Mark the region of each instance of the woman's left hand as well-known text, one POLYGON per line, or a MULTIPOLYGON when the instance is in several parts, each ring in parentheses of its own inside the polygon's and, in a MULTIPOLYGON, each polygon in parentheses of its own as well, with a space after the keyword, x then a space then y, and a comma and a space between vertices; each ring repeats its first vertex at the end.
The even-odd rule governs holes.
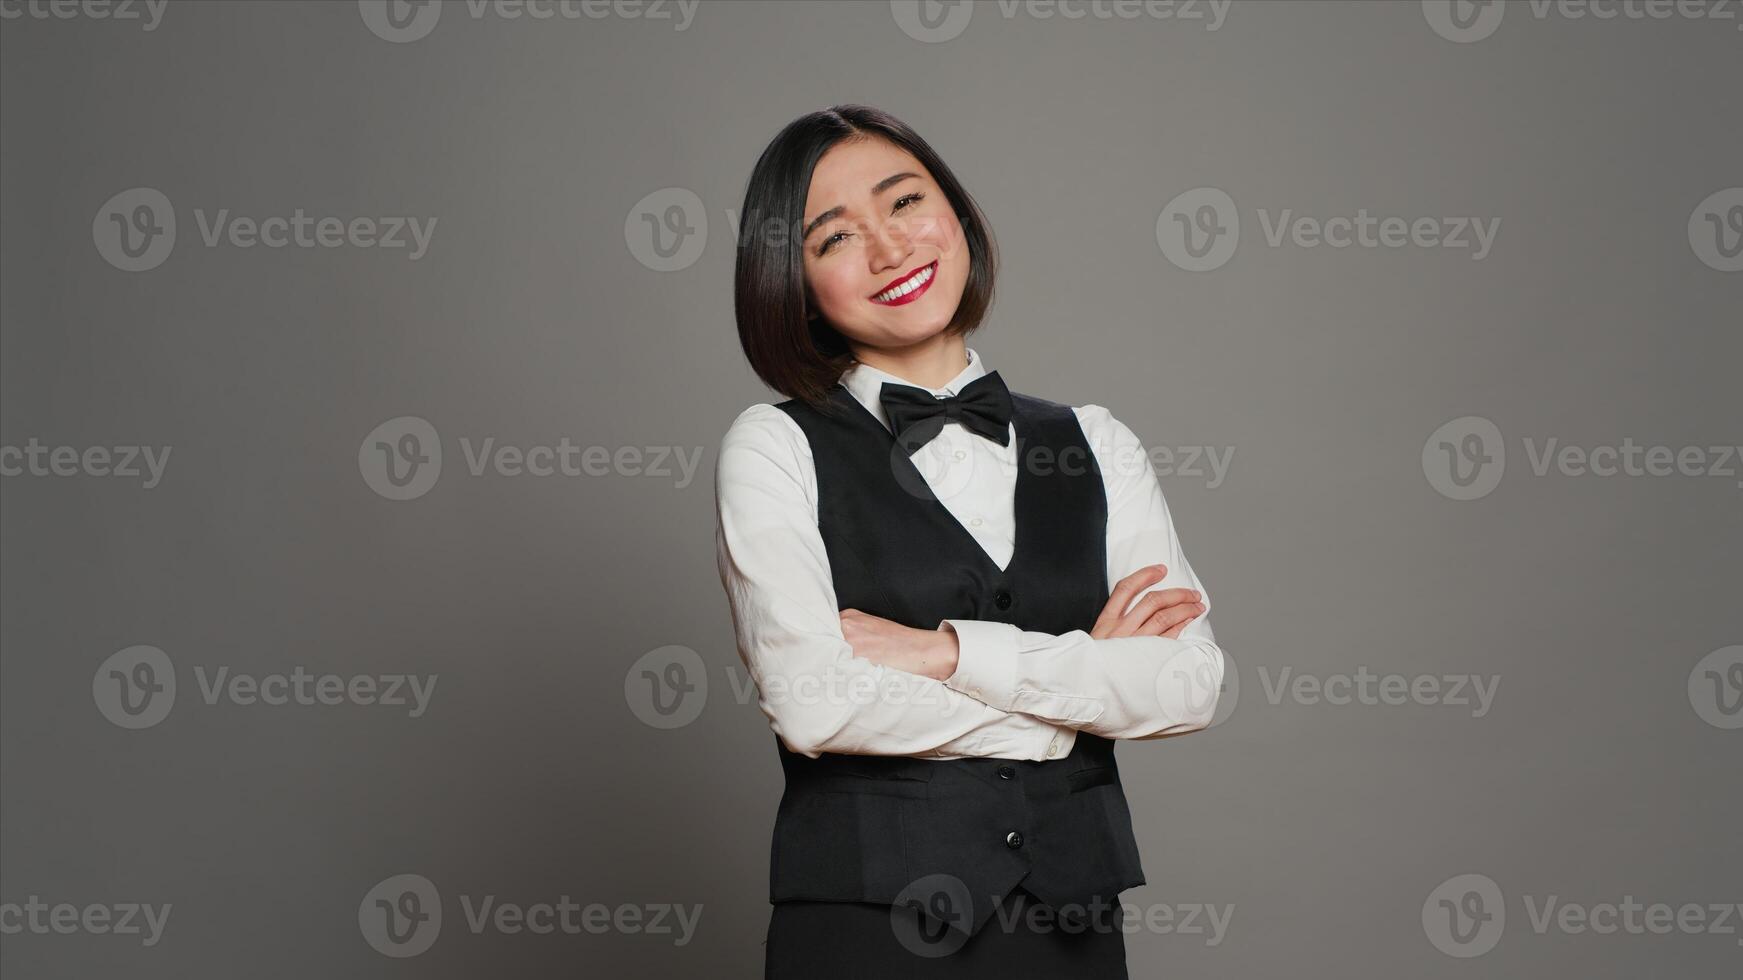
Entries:
POLYGON ((843 635, 853 648, 853 655, 896 669, 942 681, 956 671, 959 648, 954 630, 930 630, 913 628, 855 609, 845 609, 839 613, 843 635))

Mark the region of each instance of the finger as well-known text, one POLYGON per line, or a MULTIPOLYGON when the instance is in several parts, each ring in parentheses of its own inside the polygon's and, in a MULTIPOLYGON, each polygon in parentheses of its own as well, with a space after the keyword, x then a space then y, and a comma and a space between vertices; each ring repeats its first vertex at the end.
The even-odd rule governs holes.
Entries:
POLYGON ((1171 607, 1161 611, 1153 616, 1151 622, 1159 626, 1162 635, 1166 635, 1169 630, 1183 630, 1186 625, 1204 612, 1205 607, 1198 602, 1171 607))
POLYGON ((1141 568, 1120 580, 1113 589, 1092 629, 1092 636, 1108 636, 1121 620, 1125 611, 1139 592, 1162 580, 1167 574, 1166 566, 1158 564, 1141 568))
POLYGON ((1141 609, 1148 608, 1151 614, 1161 609, 1187 602, 1196 602, 1202 597, 1197 590, 1185 587, 1178 587, 1145 593, 1133 607, 1126 612, 1126 619, 1135 614, 1141 609))
POLYGON ((1156 635, 1160 629, 1144 630, 1145 624, 1161 611, 1197 601, 1202 596, 1195 590, 1184 588, 1176 588, 1147 593, 1134 606, 1109 632, 1114 636, 1145 635, 1156 635))

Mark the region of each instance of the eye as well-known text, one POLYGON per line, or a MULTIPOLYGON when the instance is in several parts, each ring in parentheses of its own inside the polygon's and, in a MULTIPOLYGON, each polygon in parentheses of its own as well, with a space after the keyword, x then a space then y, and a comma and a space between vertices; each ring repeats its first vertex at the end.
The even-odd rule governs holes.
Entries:
POLYGON ((821 256, 827 253, 837 240, 846 236, 847 232, 838 232, 825 238, 819 245, 816 252, 817 255, 821 256))
MULTIPOLYGON (((922 192, 915 192, 903 196, 896 201, 892 208, 892 213, 901 211, 924 199, 926 195, 922 192)), ((828 253, 838 239, 845 238, 848 232, 838 232, 823 239, 817 247, 816 253, 819 257, 828 253)))

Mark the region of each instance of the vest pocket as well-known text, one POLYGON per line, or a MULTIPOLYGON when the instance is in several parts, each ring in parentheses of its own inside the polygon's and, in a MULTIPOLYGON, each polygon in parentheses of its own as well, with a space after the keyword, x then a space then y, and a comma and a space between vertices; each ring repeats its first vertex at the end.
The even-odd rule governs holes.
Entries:
POLYGON ((853 774, 816 777, 804 781, 802 787, 804 792, 848 793, 916 799, 925 799, 929 797, 929 781, 920 778, 904 776, 876 776, 853 774))
POLYGON ((1097 786, 1111 784, 1116 781, 1116 770, 1108 765, 1077 770, 1068 774, 1067 779, 1069 791, 1074 793, 1097 786))
POLYGON ((845 792, 818 791, 808 779, 803 794, 784 800, 778 811, 771 847, 770 901, 797 899, 849 901, 888 901, 914 880, 908 864, 908 829, 927 826, 927 802, 900 798, 909 782, 924 787, 920 780, 887 780, 827 777, 863 783, 886 783, 903 786, 894 793, 883 793, 884 786, 845 792))

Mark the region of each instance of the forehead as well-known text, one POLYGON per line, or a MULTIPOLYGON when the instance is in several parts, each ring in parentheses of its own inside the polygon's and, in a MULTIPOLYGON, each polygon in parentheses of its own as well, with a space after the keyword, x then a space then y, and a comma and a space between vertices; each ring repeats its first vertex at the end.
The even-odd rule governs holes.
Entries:
POLYGON ((909 171, 930 177, 929 173, 911 153, 882 138, 874 138, 839 142, 824 153, 815 166, 807 197, 807 214, 842 205, 853 207, 852 202, 868 194, 877 182, 899 171, 909 171))

